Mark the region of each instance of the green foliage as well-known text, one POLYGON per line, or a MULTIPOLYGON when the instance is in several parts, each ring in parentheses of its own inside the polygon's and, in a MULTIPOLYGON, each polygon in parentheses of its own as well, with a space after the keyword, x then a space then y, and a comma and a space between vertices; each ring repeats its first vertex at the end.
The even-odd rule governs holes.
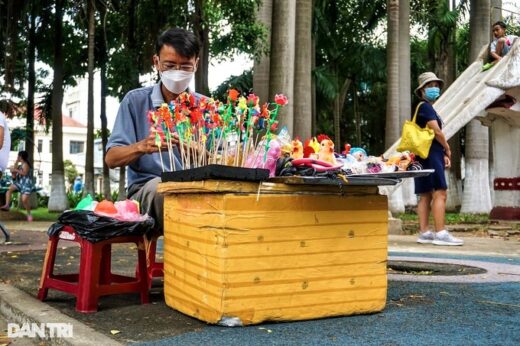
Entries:
MULTIPOLYGON (((447 224, 489 224, 489 214, 477 214, 455 213, 446 213, 445 220, 447 224)), ((408 222, 417 221, 418 223, 418 218, 416 213, 400 213, 397 217, 403 221, 410 221, 408 222)), ((430 221, 433 222, 432 218, 430 221)))
POLYGON ((260 23, 256 22, 256 12, 261 2, 260 0, 209 0, 204 2, 204 10, 206 14, 206 24, 210 31, 211 42, 210 49, 210 56, 220 59, 225 59, 233 57, 236 53, 245 53, 255 58, 257 58, 267 53, 267 43, 266 45, 267 32, 266 28, 260 23))
POLYGON ((457 74, 461 74, 469 65, 470 36, 470 32, 469 23, 466 23, 457 30, 456 39, 457 63, 457 74))
MULTIPOLYGON (((97 139, 103 138, 102 137, 102 129, 97 129, 94 134, 94 138, 97 139)), ((107 130, 107 138, 110 137, 111 133, 111 132, 108 128, 107 130)))
POLYGON ((354 92, 358 99, 358 110, 362 137, 361 142, 369 152, 377 154, 383 151, 384 127, 386 96, 386 53, 380 37, 375 33, 375 29, 385 16, 386 8, 386 1, 361 2, 352 0, 332 1, 316 1, 314 12, 313 33, 316 43, 316 67, 313 72, 316 81, 317 119, 317 133, 333 134, 333 101, 338 95, 346 79, 351 82, 344 106, 340 125, 343 142, 356 143, 354 104, 354 92))
POLYGON ((451 224, 465 223, 468 224, 485 224, 489 223, 489 214, 475 214, 455 213, 447 213, 446 216, 446 223, 451 224))
POLYGON ((243 53, 256 58, 266 52, 266 40, 267 32, 263 25, 255 21, 256 10, 261 1, 257 0, 209 0, 201 1, 202 7, 198 13, 198 3, 189 1, 153 0, 115 1, 114 10, 109 11, 107 17, 107 32, 109 56, 108 67, 108 81, 110 94, 121 99, 130 90, 139 86, 138 76, 153 71, 153 67, 151 57, 156 53, 155 48, 156 40, 160 33, 169 28, 178 27, 194 31, 197 36, 201 39, 196 23, 200 25, 202 30, 206 30, 208 34, 207 42, 210 58, 225 59, 232 57, 235 53, 243 53))
POLYGON ((69 208, 71 209, 75 208, 78 203, 80 202, 83 197, 81 191, 80 193, 76 193, 72 191, 67 191, 67 197, 69 204, 69 208))
POLYGON ((113 201, 117 201, 119 196, 119 191, 117 190, 115 190, 111 192, 111 200, 113 201))
POLYGON ((72 185, 73 184, 75 179, 79 174, 74 164, 69 160, 64 160, 65 179, 72 185))
POLYGON ((253 77, 252 70, 245 70, 241 75, 228 77, 229 78, 216 88, 212 95, 213 98, 217 99, 222 101, 227 100, 227 94, 229 89, 235 89, 239 91, 242 95, 246 95, 250 93, 252 89, 253 83, 253 77))
POLYGON ((33 215, 33 220, 38 221, 57 221, 58 217, 62 214, 61 213, 51 212, 50 213, 45 205, 44 207, 40 207, 31 211, 32 217, 33 215))
POLYGON ((18 127, 11 130, 11 149, 16 151, 17 150, 20 143, 20 141, 24 141, 25 139, 26 133, 26 129, 24 128, 18 127))
POLYGON ((38 207, 40 207, 47 208, 49 199, 49 196, 45 196, 40 194, 37 194, 38 200, 38 207))

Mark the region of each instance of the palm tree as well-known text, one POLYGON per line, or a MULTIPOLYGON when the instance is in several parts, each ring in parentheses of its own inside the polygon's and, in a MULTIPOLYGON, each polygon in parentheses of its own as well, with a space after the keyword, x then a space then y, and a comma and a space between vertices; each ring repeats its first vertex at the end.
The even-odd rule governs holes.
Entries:
MULTIPOLYGON (((452 164, 450 169, 446 171, 447 177, 448 189, 447 193, 446 210, 455 212, 459 210, 461 205, 461 191, 459 188, 461 185, 461 161, 462 155, 460 142, 461 138, 460 133, 457 133, 448 141, 450 146, 452 154, 452 164)), ((445 91, 457 77, 456 71, 457 53, 455 48, 456 44, 456 25, 454 25, 454 30, 451 31, 448 42, 447 49, 447 74, 444 79, 445 83, 445 91)), ((451 2, 450 10, 455 10, 457 5, 455 0, 446 0, 447 2, 451 2)))
POLYGON ((195 33, 199 39, 200 43, 199 66, 195 74, 196 89, 201 93, 205 95, 209 94, 208 80, 209 60, 209 27, 207 23, 207 18, 205 8, 205 0, 194 0, 195 13, 193 23, 195 33))
POLYGON ((36 55, 35 48, 36 44, 35 40, 36 22, 36 5, 35 0, 31 0, 29 5, 30 7, 30 11, 28 49, 28 89, 27 108, 26 131, 26 151, 28 152, 30 165, 34 167, 34 100, 36 81, 35 65, 36 55))
POLYGON ((85 178, 84 195, 89 194, 93 197, 95 193, 94 184, 94 63, 95 35, 95 7, 94 0, 87 0, 88 32, 88 90, 87 113, 87 132, 85 164, 85 178))
POLYGON ((387 0, 388 21, 387 32, 387 98, 386 121, 386 126, 385 143, 386 147, 390 147, 399 137, 400 132, 399 123, 399 87, 400 89, 399 80, 399 0, 387 0))
POLYGON ((99 35, 100 39, 99 48, 99 54, 101 89, 100 92, 101 103, 100 108, 101 132, 103 158, 103 194, 105 199, 112 200, 110 182, 110 171, 105 161, 106 152, 106 148, 108 140, 107 118, 106 111, 106 98, 108 94, 107 79, 107 59, 108 61, 107 50, 106 23, 108 2, 99 1, 98 6, 100 13, 102 28, 101 34, 99 35))
MULTIPOLYGON (((399 19, 400 5, 398 0, 387 0, 387 44, 386 48, 387 54, 387 91, 385 137, 385 147, 389 147, 399 138, 400 132, 400 105, 399 56, 399 19)), ((398 187, 389 197, 389 208, 392 213, 404 212, 404 206, 402 193, 402 189, 398 187)))
MULTIPOLYGON (((472 120, 466 127, 466 150, 465 154, 466 162, 464 190, 461 212, 468 213, 487 213, 492 209, 491 196, 489 182, 489 129, 485 127, 477 120, 472 120)), ((470 17, 470 61, 476 60, 483 45, 488 44, 490 31, 489 25, 490 21, 490 0, 471 0, 470 17)))
POLYGON ((271 56, 269 87, 270 95, 269 99, 273 100, 275 94, 283 93, 288 97, 289 103, 280 111, 278 120, 281 126, 287 126, 290 134, 294 134, 294 119, 293 112, 295 100, 294 97, 294 86, 295 36, 296 8, 296 0, 273 0, 274 8, 273 10, 271 56))
POLYGON ((64 0, 55 0, 55 10, 54 27, 55 33, 54 40, 53 77, 51 106, 52 122, 52 142, 53 140, 52 153, 53 157, 52 166, 51 191, 48 204, 49 211, 62 212, 68 208, 68 200, 66 195, 65 186, 63 154, 62 112, 63 90, 63 49, 62 51, 63 39, 62 33, 63 25, 63 10, 64 0))
POLYGON ((296 11, 296 37, 295 41, 298 43, 295 48, 294 94, 297 98, 294 103, 294 134, 306 138, 311 137, 312 123, 312 105, 311 72, 312 58, 311 60, 312 49, 311 28, 312 20, 312 0, 298 0, 296 11))
MULTIPOLYGON (((253 89, 255 93, 259 97, 262 102, 267 102, 269 97, 270 56, 270 52, 269 52, 256 60, 255 59, 253 71, 253 89)), ((257 20, 263 24, 267 30, 267 43, 270 48, 271 44, 272 15, 273 5, 272 0, 263 0, 261 5, 257 13, 257 20)))
MULTIPOLYGON (((399 3, 399 35, 398 33, 399 58, 399 129, 401 129, 405 121, 409 119, 411 112, 411 84, 410 37, 410 0, 401 0, 399 3)), ((413 180, 407 178, 402 185, 402 198, 405 206, 409 206, 416 205, 417 201, 414 191, 414 187, 413 180)))

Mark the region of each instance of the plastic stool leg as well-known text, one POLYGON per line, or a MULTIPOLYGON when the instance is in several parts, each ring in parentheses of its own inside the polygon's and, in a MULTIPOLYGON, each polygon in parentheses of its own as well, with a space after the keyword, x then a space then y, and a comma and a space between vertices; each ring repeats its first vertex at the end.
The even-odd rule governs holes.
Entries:
POLYGON ((149 294, 148 292, 151 285, 151 281, 149 280, 149 276, 147 270, 147 258, 145 249, 145 244, 142 238, 137 244, 136 242, 138 253, 138 262, 137 279, 139 282, 141 303, 145 304, 149 303, 149 294))
POLYGON ((51 237, 48 241, 47 249, 46 254, 44 260, 43 268, 40 280, 39 288, 37 298, 43 301, 47 297, 48 291, 47 283, 47 279, 52 276, 54 267, 57 248, 59 237, 51 237))
POLYGON ((108 284, 112 281, 111 266, 111 244, 109 243, 103 246, 102 247, 101 251, 100 274, 100 283, 103 284, 108 284))
POLYGON ((98 298, 99 298, 97 290, 100 280, 100 272, 102 253, 102 246, 91 243, 85 240, 81 240, 81 257, 79 278, 78 282, 79 290, 77 297, 76 308, 77 311, 86 313, 91 312, 97 312, 98 298))

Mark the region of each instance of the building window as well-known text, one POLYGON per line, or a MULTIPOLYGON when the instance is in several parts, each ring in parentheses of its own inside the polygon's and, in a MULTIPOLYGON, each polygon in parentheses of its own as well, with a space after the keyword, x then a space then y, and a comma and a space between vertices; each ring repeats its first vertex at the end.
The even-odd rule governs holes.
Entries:
POLYGON ((82 153, 84 150, 84 142, 82 141, 70 141, 69 148, 69 153, 71 154, 82 153))
POLYGON ((42 139, 38 139, 37 149, 38 153, 41 153, 43 148, 43 141, 42 139))

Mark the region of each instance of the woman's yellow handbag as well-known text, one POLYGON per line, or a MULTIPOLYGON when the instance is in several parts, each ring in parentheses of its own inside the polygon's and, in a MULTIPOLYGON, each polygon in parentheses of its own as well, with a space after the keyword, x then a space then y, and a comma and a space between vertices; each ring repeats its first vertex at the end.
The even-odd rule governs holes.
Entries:
POLYGON ((397 149, 398 152, 408 151, 412 152, 425 160, 428 156, 432 142, 435 136, 434 131, 427 126, 424 129, 417 125, 416 119, 419 108, 423 102, 420 102, 417 106, 412 121, 405 121, 403 126, 401 139, 397 149))

